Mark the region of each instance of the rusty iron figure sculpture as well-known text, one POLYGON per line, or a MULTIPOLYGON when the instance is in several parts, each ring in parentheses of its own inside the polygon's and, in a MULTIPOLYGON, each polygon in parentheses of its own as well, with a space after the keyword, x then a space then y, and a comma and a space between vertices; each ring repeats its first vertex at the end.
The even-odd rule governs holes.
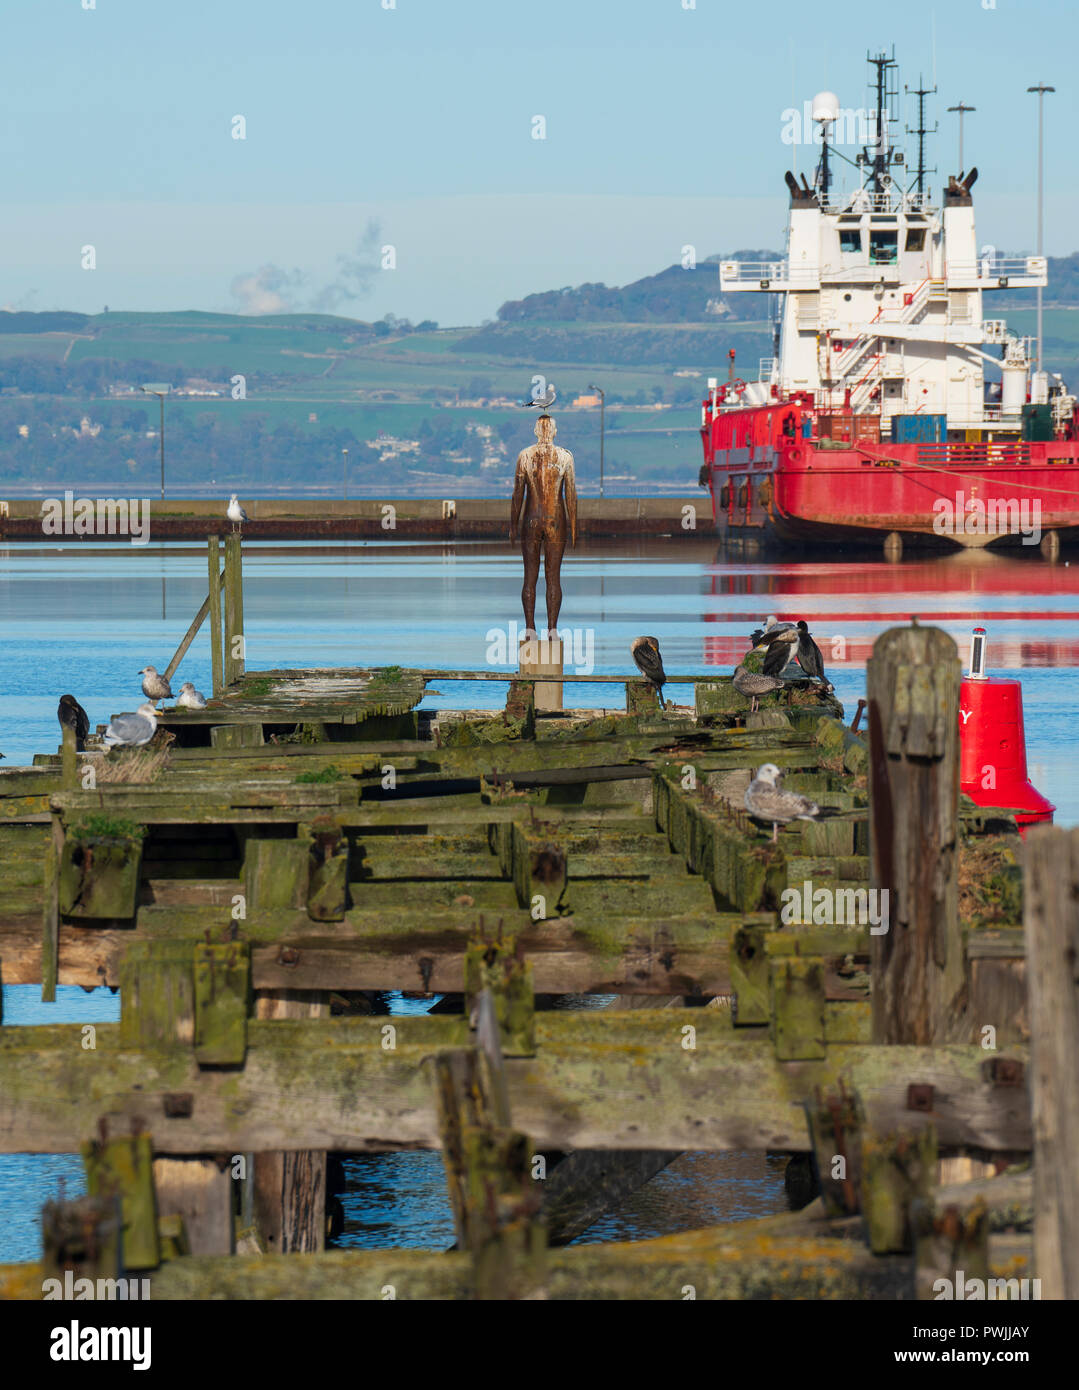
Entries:
POLYGON ((553 444, 557 426, 552 418, 545 414, 536 419, 535 431, 538 443, 521 451, 517 459, 511 510, 509 539, 514 543, 520 535, 524 566, 522 597, 527 635, 536 635, 535 620, 536 593, 541 554, 543 559, 546 587, 547 631, 553 634, 557 628, 562 599, 560 572, 567 536, 573 546, 577 539, 577 502, 572 453, 553 444))

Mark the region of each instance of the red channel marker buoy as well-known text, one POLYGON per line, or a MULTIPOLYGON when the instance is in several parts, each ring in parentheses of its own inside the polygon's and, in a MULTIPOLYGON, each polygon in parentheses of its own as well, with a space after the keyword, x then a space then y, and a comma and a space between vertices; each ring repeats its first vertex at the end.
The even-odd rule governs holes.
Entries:
POLYGON ((986 635, 984 628, 976 628, 972 633, 969 674, 961 681, 959 724, 961 750, 960 769, 960 789, 980 806, 1014 808, 1020 831, 1038 822, 1051 822, 1056 807, 1028 781, 1024 728, 1021 681, 985 675, 986 635))

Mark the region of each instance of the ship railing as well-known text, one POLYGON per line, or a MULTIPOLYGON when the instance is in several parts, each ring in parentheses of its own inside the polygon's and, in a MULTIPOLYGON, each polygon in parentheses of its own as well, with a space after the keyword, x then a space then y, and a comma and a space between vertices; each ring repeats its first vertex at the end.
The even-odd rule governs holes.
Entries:
POLYGON ((773 379, 776 363, 775 357, 759 358, 758 376, 757 381, 763 383, 771 383, 773 379))
POLYGON ((1030 463, 1030 443, 1021 440, 1007 441, 996 440, 991 442, 973 443, 952 442, 942 443, 917 443, 916 460, 918 464, 945 466, 957 465, 978 466, 1004 466, 1030 463))
POLYGON ((881 212, 886 213, 903 211, 927 213, 936 209, 928 193, 906 193, 891 191, 880 193, 871 193, 867 190, 859 190, 840 201, 830 201, 822 204, 822 211, 829 214, 848 214, 866 212, 881 212))
POLYGON ((820 270, 818 263, 797 264, 793 266, 787 261, 769 262, 742 262, 726 261, 720 263, 720 276, 721 288, 736 290, 740 288, 781 291, 794 287, 816 288, 819 284, 820 270))

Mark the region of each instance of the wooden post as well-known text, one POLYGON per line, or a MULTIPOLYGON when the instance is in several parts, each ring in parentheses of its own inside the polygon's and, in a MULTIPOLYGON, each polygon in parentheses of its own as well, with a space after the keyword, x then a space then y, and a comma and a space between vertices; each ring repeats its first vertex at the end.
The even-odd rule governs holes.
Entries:
POLYGON ((958 913, 957 866, 958 816, 958 697, 961 671, 955 642, 939 628, 891 628, 878 639, 867 667, 870 759, 871 887, 888 894, 889 930, 872 938, 873 1040, 879 1043, 927 1044, 950 1041, 961 1014, 956 1002, 966 980, 958 913))
POLYGON ((194 948, 195 1055, 200 1066, 243 1067, 247 1046, 247 1022, 250 976, 250 948, 246 942, 235 941, 219 945, 196 942, 194 948))
POLYGON ((1031 1026, 1032 1110, 1034 1160, 1034 1275, 1041 1280, 1041 1298, 1060 1300, 1079 1299, 1079 1078, 1079 831, 1039 826, 1031 830, 1024 846, 1025 932, 1031 1026))
POLYGON ((219 539, 216 534, 207 537, 208 557, 209 595, 208 599, 211 633, 212 683, 213 697, 217 698, 222 694, 224 687, 223 664, 223 646, 221 592, 220 548, 219 539))
POLYGON ((61 779, 64 790, 75 790, 78 784, 77 773, 77 762, 75 730, 69 726, 65 725, 62 732, 61 766, 62 774, 61 779))
POLYGON ((46 1203, 42 1210, 42 1274, 63 1280, 66 1270, 71 1270, 76 1278, 115 1279, 123 1274, 121 1243, 122 1212, 119 1194, 106 1197, 83 1196, 72 1201, 46 1203))
POLYGON ((930 1123, 917 1133, 898 1134, 863 1131, 861 1152, 860 1201, 870 1247, 877 1254, 910 1251, 913 1247, 911 1206, 915 1199, 929 1199, 935 1182, 937 1163, 937 1143, 935 1128, 930 1123))
POLYGON ((90 1196, 107 1198, 120 1197, 122 1209, 122 1261, 125 1269, 141 1270, 157 1268, 160 1258, 152 1159, 152 1139, 148 1132, 86 1143, 81 1146, 87 1181, 87 1190, 90 1196))
POLYGON ((232 1212, 232 1173, 231 1162, 222 1169, 213 1158, 168 1157, 153 1159, 153 1171, 159 1217, 159 1231, 182 1230, 187 1252, 193 1255, 227 1255, 234 1252, 234 1224, 232 1212))
POLYGON ((989 1209, 983 1196, 965 1210, 954 1204, 937 1211, 933 1202, 918 1198, 911 1203, 911 1215, 915 1252, 915 1296, 922 1300, 935 1300, 943 1295, 957 1300, 965 1297, 959 1286, 961 1277, 965 1284, 977 1279, 987 1288, 989 1276, 989 1209), (937 1287, 943 1281, 944 1288, 937 1287))
MULTIPOLYGON (((215 596, 217 597, 218 631, 218 640, 220 636, 220 580, 224 576, 216 571, 217 559, 216 538, 210 538, 214 542, 210 555, 210 593, 201 606, 164 672, 165 679, 169 681, 188 650, 206 618, 213 610, 215 596)), ((220 653, 220 639, 216 644, 216 650, 220 653)))
POLYGON ((245 672, 243 599, 242 588, 242 538, 238 532, 229 534, 225 539, 225 618, 224 681, 225 687, 231 687, 240 681, 245 672))
MULTIPOLYGON (((326 1151, 265 1151, 254 1155, 254 1217, 259 1239, 269 1253, 314 1253, 325 1249, 326 1225, 326 1151)), ((256 992, 256 1017, 262 1019, 328 1018, 330 1010, 328 991, 308 992, 282 989, 256 992)))
POLYGON ((489 992, 494 1003, 503 1050, 508 1056, 529 1056, 535 1053, 534 1028, 534 997, 531 965, 518 954, 513 939, 492 941, 479 938, 469 944, 465 956, 465 1012, 472 1017, 482 992, 489 992))
POLYGON ((54 1002, 58 972, 59 930, 59 873, 63 847, 64 834, 61 818, 54 814, 51 821, 51 833, 46 845, 43 893, 42 980, 42 1002, 54 1002))
POLYGON ((439 1052, 435 1064, 441 1140, 459 1247, 472 1253, 475 1297, 482 1300, 503 1300, 534 1296, 541 1291, 545 1273, 546 1228, 537 1217, 540 1201, 532 1175, 532 1146, 527 1136, 511 1127, 494 996, 485 988, 476 999, 477 1048, 439 1052))

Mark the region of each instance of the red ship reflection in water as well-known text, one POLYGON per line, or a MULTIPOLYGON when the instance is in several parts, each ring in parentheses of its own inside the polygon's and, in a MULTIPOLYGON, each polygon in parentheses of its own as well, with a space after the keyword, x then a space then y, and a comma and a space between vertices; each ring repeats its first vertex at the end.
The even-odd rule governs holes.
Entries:
POLYGON ((709 592, 718 601, 702 619, 734 630, 704 636, 703 659, 707 665, 732 667, 745 654, 748 631, 769 613, 783 620, 805 619, 823 651, 826 663, 840 669, 863 669, 878 635, 889 627, 904 624, 916 615, 920 623, 940 626, 956 638, 963 660, 971 626, 979 625, 990 630, 990 660, 992 669, 1079 668, 1079 566, 1011 559, 975 551, 917 563, 792 563, 731 566, 719 560, 708 572, 709 592))

